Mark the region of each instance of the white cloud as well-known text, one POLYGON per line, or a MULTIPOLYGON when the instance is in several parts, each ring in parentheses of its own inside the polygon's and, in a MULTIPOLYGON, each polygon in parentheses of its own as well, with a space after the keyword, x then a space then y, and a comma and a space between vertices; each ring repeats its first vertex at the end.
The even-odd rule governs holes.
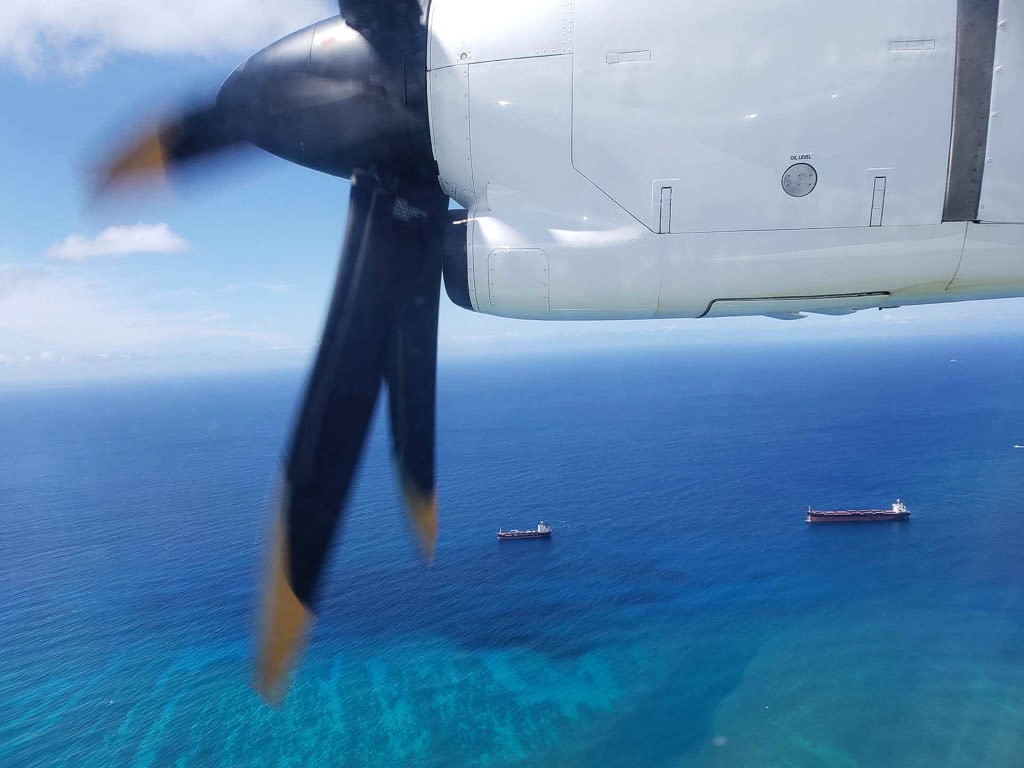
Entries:
MULTIPOLYGON (((221 354, 237 349, 240 341, 249 349, 269 349, 295 345, 296 341, 286 334, 241 326, 228 314, 216 311, 191 311, 161 312, 114 297, 94 281, 41 271, 34 280, 21 280, 0 298, 0 352, 10 357, 28 350, 45 350, 49 361, 65 355, 81 356, 131 353, 135 355, 187 351, 221 354)), ((11 273, 9 269, 0 269, 0 276, 11 273)))
POLYGON ((57 73, 81 75, 97 68, 111 55, 122 52, 157 55, 174 54, 209 56, 224 54, 245 55, 294 30, 337 13, 337 5, 326 0, 127 0, 1 0, 0 5, 0 56, 26 74, 57 73))
POLYGON ((224 288, 224 292, 229 293, 236 293, 251 290, 268 291, 278 293, 291 292, 295 286, 291 284, 273 283, 251 282, 249 283, 235 283, 229 284, 224 288))
POLYGON ((188 244, 184 239, 172 231, 166 223, 148 225, 139 223, 134 225, 118 226, 109 227, 93 238, 75 233, 71 234, 62 242, 49 248, 46 255, 53 258, 76 261, 81 261, 97 257, 116 256, 144 253, 171 253, 187 250, 188 244))
POLYGON ((0 267, 0 300, 23 289, 30 287, 45 277, 46 273, 44 269, 12 266, 0 267))
POLYGON ((152 295, 152 298, 157 300, 170 299, 191 298, 196 297, 200 294, 196 289, 190 288, 178 288, 174 289, 166 289, 158 291, 152 295))

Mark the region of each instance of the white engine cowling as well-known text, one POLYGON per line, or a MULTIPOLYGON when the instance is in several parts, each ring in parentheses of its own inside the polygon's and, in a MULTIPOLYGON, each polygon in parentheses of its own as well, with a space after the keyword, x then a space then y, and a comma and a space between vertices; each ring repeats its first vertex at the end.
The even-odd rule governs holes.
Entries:
POLYGON ((1014 137, 1024 131, 1024 0, 1002 0, 997 34, 995 0, 960 5, 983 7, 968 19, 955 0, 893 0, 856 5, 797 0, 769 5, 731 0, 708 4, 650 0, 640 8, 606 0, 431 0, 428 78, 432 140, 443 186, 466 210, 465 254, 452 250, 448 259, 463 259, 461 301, 480 312, 524 318, 595 318, 695 317, 811 311, 838 313, 864 308, 1024 294, 1024 189, 1018 184, 1024 157, 1014 137), (964 38, 991 26, 989 41, 964 38))

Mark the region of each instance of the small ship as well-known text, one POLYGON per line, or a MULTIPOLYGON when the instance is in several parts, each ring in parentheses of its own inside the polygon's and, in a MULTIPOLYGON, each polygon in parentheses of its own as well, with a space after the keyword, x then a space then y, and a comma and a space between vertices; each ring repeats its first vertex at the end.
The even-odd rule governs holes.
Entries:
POLYGON ((901 521, 910 519, 910 511, 901 500, 897 499, 890 509, 866 510, 813 510, 809 506, 806 521, 810 523, 901 521))
POLYGON ((552 534, 552 528, 541 521, 535 529, 525 530, 513 529, 506 531, 499 529, 496 536, 500 540, 527 539, 550 538, 552 534))

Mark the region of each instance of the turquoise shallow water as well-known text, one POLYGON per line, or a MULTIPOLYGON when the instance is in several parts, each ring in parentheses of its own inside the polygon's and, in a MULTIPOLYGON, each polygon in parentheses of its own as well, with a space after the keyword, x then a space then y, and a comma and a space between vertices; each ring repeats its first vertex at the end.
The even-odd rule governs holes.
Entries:
POLYGON ((609 353, 573 360, 549 358, 443 366, 440 383, 439 475, 443 520, 437 562, 428 570, 417 564, 397 510, 383 432, 376 428, 309 650, 284 707, 269 710, 249 691, 250 626, 272 479, 300 380, 284 374, 0 394, 0 765, 358 765, 1015 766, 1024 752, 1024 573, 1021 563, 1024 420, 1024 342, 1010 340, 609 353), (909 524, 809 527, 801 519, 806 506, 885 505, 901 494, 915 513, 909 524), (543 517, 556 527, 552 542, 496 543, 498 526, 530 526, 543 517))

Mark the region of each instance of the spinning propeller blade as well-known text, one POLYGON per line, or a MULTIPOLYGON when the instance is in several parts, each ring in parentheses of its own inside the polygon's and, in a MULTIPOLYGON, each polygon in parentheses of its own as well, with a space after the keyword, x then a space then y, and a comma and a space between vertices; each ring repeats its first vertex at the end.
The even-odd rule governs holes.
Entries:
POLYGON ((438 527, 434 479, 435 390, 438 308, 445 231, 450 225, 447 196, 440 190, 430 144, 426 107, 426 35, 416 0, 355 0, 342 4, 342 18, 335 17, 292 34, 246 60, 226 81, 214 100, 150 130, 120 150, 100 174, 101 191, 113 190, 123 180, 164 174, 186 164, 201 162, 236 144, 248 142, 291 161, 353 181, 338 275, 317 356, 307 386, 285 465, 269 557, 259 640, 256 685, 263 697, 276 702, 284 693, 290 671, 310 626, 323 568, 343 511, 382 383, 387 384, 395 463, 411 528, 426 560, 433 557, 438 527))
POLYGON ((284 573, 283 581, 276 576, 266 599, 272 607, 266 615, 257 687, 274 700, 302 634, 294 626, 297 617, 309 621, 296 605, 309 610, 358 461, 383 379, 387 381, 395 456, 410 521, 424 555, 432 558, 438 526, 434 496, 434 399, 438 297, 441 275, 441 243, 447 219, 447 197, 437 189, 415 189, 407 198, 382 188, 371 177, 357 176, 353 185, 341 265, 317 358, 310 378, 285 469, 277 529, 282 532, 272 552, 271 574, 284 573))

